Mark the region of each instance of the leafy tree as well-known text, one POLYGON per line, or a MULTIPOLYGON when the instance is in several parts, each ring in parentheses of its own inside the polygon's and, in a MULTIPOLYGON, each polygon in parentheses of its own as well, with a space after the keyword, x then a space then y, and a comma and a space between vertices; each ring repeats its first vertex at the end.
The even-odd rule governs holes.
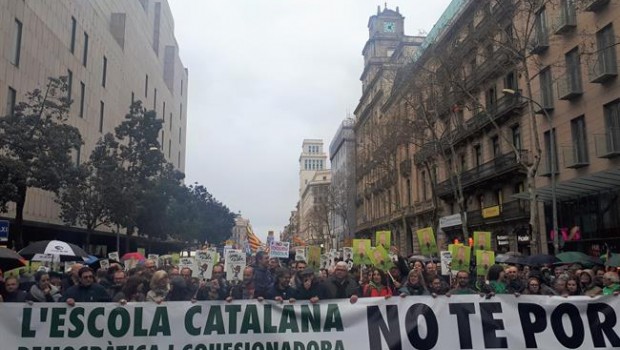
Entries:
POLYGON ((86 241, 87 247, 90 243, 90 237, 94 230, 101 226, 110 226, 112 222, 112 209, 115 205, 118 192, 117 182, 117 176, 120 172, 119 166, 120 164, 117 151, 118 145, 113 135, 108 133, 97 144, 88 161, 80 166, 79 176, 74 184, 60 191, 57 201, 61 208, 60 218, 66 223, 73 225, 78 224, 86 228, 87 237, 86 241))
POLYGON ((0 173, 2 173, 0 189, 0 208, 11 201, 16 203, 15 221, 11 233, 11 238, 18 246, 22 246, 23 214, 28 188, 33 187, 57 193, 75 178, 77 172, 71 161, 71 152, 81 146, 82 140, 79 129, 66 124, 71 102, 67 96, 68 87, 66 78, 50 78, 44 90, 36 89, 26 94, 26 101, 18 103, 14 113, 0 118, 0 173))

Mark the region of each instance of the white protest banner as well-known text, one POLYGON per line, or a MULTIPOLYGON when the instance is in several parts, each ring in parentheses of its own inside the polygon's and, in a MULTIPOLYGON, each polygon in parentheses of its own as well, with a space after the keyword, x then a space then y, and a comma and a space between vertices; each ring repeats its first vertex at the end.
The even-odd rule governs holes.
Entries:
POLYGON ((476 295, 454 295, 450 297, 412 296, 401 298, 361 298, 352 305, 348 299, 324 300, 314 304, 299 300, 293 304, 268 301, 198 302, 130 303, 121 307, 116 303, 77 303, 72 307, 58 303, 0 303, 0 333, 2 337, 2 349, 27 350, 93 350, 116 349, 153 350, 269 350, 316 350, 437 349, 608 349, 620 347, 620 327, 617 322, 620 309, 620 297, 565 297, 499 295, 487 300, 476 295))
POLYGON ((181 257, 178 264, 179 268, 179 269, 188 268, 192 271, 192 277, 197 277, 199 273, 198 269, 199 271, 197 264, 196 266, 196 261, 194 257, 181 257))
POLYGON ((226 250, 225 263, 225 269, 226 277, 228 281, 239 282, 243 280, 243 270, 246 264, 246 256, 244 252, 240 250, 232 249, 226 250))
POLYGON ((271 243, 270 248, 269 257, 272 258, 285 258, 285 259, 289 258, 289 256, 290 242, 275 241, 271 243))

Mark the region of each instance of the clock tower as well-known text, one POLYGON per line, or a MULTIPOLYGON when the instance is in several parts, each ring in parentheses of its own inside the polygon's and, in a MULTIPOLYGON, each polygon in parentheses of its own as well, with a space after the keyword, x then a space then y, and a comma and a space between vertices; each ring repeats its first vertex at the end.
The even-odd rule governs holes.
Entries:
POLYGON ((404 36, 404 18, 399 12, 398 6, 395 10, 388 9, 386 5, 382 12, 380 7, 377 7, 377 14, 370 17, 368 22, 369 38, 364 47, 362 53, 364 57, 364 71, 361 78, 365 90, 369 83, 373 78, 380 66, 390 61, 391 57, 397 49, 404 36))

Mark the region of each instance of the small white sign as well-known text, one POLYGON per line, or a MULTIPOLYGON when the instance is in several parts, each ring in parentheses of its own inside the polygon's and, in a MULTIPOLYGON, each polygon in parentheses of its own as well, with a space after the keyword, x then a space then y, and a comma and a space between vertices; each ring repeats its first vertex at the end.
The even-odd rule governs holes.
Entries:
POLYGON ((444 275, 450 275, 450 266, 452 259, 452 257, 450 251, 441 251, 440 253, 441 261, 440 259, 441 267, 441 274, 444 275))
POLYGON ((289 253, 290 243, 288 242, 275 241, 271 243, 270 248, 269 257, 272 258, 282 258, 286 259, 289 258, 289 253))

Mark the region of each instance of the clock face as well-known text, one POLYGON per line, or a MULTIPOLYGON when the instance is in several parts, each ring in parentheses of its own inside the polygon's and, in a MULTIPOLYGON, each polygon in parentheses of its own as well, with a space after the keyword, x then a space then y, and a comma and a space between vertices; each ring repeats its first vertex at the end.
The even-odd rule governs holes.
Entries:
POLYGON ((395 32, 395 24, 392 22, 384 22, 384 32, 395 32))

